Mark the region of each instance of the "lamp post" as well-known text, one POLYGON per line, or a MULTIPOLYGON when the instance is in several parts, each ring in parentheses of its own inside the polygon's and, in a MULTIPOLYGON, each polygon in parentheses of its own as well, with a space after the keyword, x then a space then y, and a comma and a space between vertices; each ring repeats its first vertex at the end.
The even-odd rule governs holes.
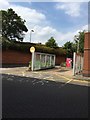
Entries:
POLYGON ((31 35, 33 31, 34 33, 34 30, 31 30, 30 33, 30 43, 31 41, 31 35))
POLYGON ((79 42, 78 40, 77 47, 77 53, 79 53, 79 42))

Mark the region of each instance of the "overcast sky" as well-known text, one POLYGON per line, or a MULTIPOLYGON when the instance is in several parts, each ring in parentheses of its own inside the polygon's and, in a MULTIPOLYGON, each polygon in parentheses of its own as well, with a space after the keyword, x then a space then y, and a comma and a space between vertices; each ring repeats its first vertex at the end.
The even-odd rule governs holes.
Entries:
POLYGON ((33 34, 32 32, 32 37, 31 42, 38 43, 38 42, 45 43, 50 37, 54 37, 59 46, 61 46, 68 41, 73 41, 75 35, 80 31, 85 29, 86 31, 88 28, 88 0, 81 0, 77 2, 74 2, 74 0, 67 0, 67 3, 66 0, 52 0, 54 2, 43 2, 39 2, 42 0, 38 0, 38 2, 32 2, 28 0, 25 3, 25 0, 18 0, 18 3, 17 0, 11 0, 14 2, 11 2, 7 0, 0 0, 0 9, 2 9, 6 10, 9 8, 13 8, 14 11, 24 19, 26 20, 26 23, 25 23, 28 29, 28 31, 25 36, 24 41, 25 42, 29 42, 30 40, 30 30, 34 30, 33 34), (65 2, 62 2, 63 1, 65 2))

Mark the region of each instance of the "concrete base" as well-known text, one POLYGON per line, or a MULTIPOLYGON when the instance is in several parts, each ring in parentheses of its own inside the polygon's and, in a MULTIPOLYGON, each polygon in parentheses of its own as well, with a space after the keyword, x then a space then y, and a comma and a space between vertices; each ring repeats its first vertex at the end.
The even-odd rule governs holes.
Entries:
POLYGON ((83 74, 84 77, 90 77, 90 74, 83 74))
POLYGON ((18 63, 19 64, 14 63, 12 64, 2 64, 2 68, 7 68, 20 67, 28 67, 29 65, 30 64, 26 64, 18 63))
POLYGON ((88 71, 84 70, 83 72, 83 76, 86 77, 90 77, 90 71, 88 71))

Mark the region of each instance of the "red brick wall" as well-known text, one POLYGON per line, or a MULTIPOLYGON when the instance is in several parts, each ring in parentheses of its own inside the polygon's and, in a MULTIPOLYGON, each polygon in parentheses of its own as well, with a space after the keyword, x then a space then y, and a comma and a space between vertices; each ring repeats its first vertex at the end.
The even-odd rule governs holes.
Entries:
POLYGON ((90 77, 90 32, 86 33, 85 34, 84 47, 84 61, 83 72, 83 76, 85 76, 90 77))
POLYGON ((56 60, 55 63, 56 65, 60 65, 62 62, 66 62, 66 60, 65 56, 56 56, 56 60))
POLYGON ((8 64, 15 64, 13 63, 18 64, 26 64, 30 61, 31 57, 31 54, 29 53, 24 53, 16 51, 9 50, 7 51, 3 51, 2 54, 2 63, 5 64, 3 63, 8 64))
MULTIPOLYGON (((31 53, 23 53, 18 51, 8 50, 6 51, 2 51, 2 64, 18 64, 16 65, 23 64, 28 64, 31 59, 31 53)), ((63 62, 65 62, 65 56, 56 56, 56 65, 59 65, 63 62)))

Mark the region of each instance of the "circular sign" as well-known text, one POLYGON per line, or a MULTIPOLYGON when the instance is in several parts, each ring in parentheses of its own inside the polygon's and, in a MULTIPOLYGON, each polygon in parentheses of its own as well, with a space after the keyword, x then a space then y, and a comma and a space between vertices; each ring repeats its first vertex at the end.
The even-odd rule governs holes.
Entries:
POLYGON ((31 54, 33 52, 35 52, 35 47, 31 47, 30 50, 31 54))

